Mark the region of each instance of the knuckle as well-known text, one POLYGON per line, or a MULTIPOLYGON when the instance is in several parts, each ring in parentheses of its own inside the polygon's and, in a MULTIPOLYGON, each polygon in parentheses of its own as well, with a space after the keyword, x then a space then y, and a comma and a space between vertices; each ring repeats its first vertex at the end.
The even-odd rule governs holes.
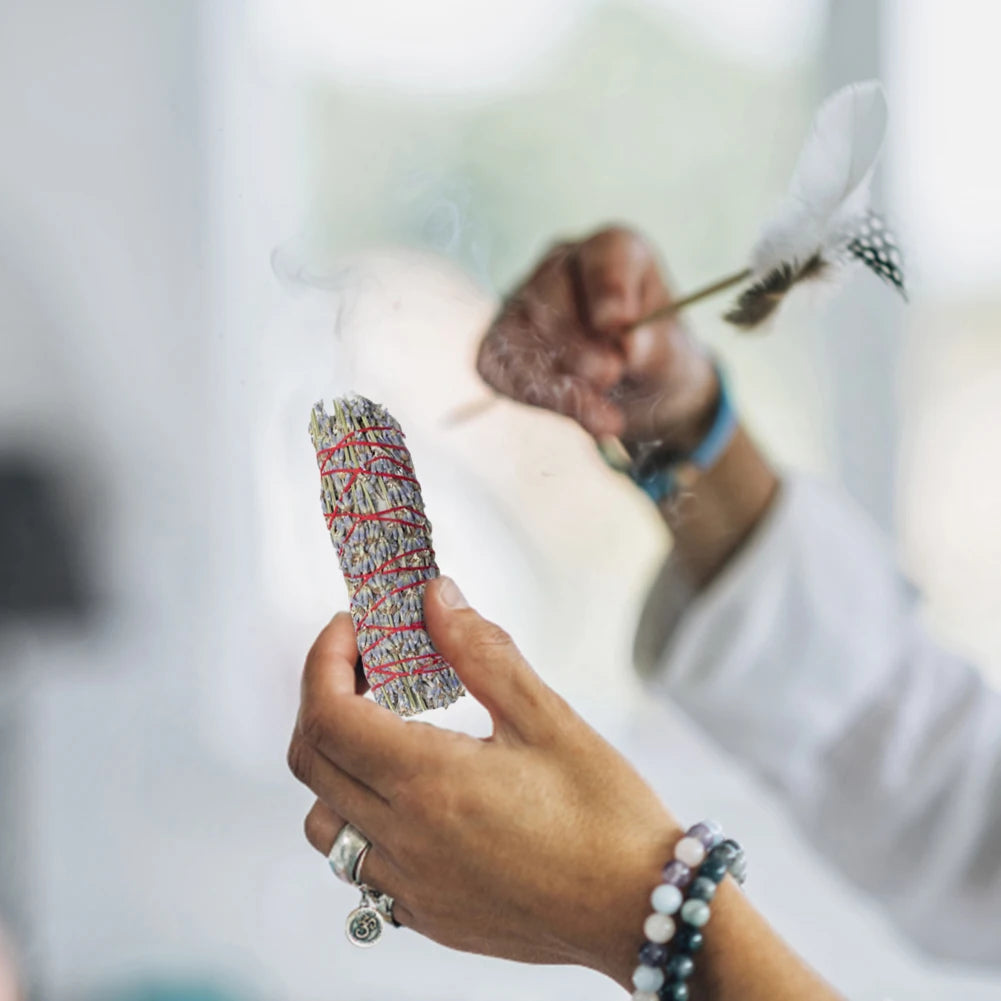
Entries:
POLYGON ((307 676, 315 672, 319 665, 321 660, 321 638, 319 635, 314 641, 307 652, 304 664, 303 673, 307 676))
POLYGON ((604 229, 601 234, 609 249, 620 251, 630 255, 645 253, 648 249, 648 244, 645 238, 631 228, 620 224, 615 224, 604 229))
POLYGON ((604 287, 621 285, 627 277, 651 259, 652 251, 646 239, 635 231, 624 226, 610 226, 598 232, 587 243, 587 258, 590 281, 599 283, 604 287))
POLYGON ((304 704, 300 713, 299 730, 303 740, 307 744, 316 745, 322 740, 329 727, 329 722, 324 712, 318 706, 311 704, 304 704))
POLYGON ((511 636, 501 627, 491 622, 483 622, 472 632, 467 644, 472 652, 492 656, 504 651, 512 649, 514 645, 511 636))
POLYGON ((575 245, 574 241, 569 239, 558 239, 552 241, 547 248, 543 258, 563 256, 570 252, 574 249, 575 245))
POLYGON ((539 261, 536 267, 524 285, 529 286, 536 281, 550 273, 555 269, 562 268, 569 257, 576 252, 577 246, 572 240, 557 240, 551 243, 539 261))
POLYGON ((498 320, 490 329, 478 349, 476 361, 477 372, 487 383, 495 388, 499 388, 498 383, 503 382, 504 372, 504 352, 503 345, 506 332, 502 320, 498 320))
POLYGON ((292 740, 287 753, 287 764, 293 775, 301 782, 308 785, 310 777, 313 750, 303 741, 297 737, 292 740))
POLYGON ((310 845, 320 851, 325 849, 324 841, 327 833, 327 826, 314 807, 306 816, 304 822, 304 832, 306 839, 310 845))

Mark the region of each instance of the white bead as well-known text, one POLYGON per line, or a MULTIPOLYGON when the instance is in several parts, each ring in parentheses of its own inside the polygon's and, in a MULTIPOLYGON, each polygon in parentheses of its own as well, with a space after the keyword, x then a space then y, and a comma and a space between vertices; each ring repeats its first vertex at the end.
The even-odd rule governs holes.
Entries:
POLYGON ((635 991, 632 996, 631 1001, 659 1001, 659 997, 656 993, 647 991, 635 991))
POLYGON ((664 971, 656 967, 641 965, 634 970, 632 981, 637 990, 655 993, 663 986, 665 979, 664 971))
POLYGON ((653 913, 646 919, 643 929, 646 939, 657 944, 663 944, 667 942, 674 936, 676 928, 674 920, 668 915, 657 913, 653 913))
POLYGON ((688 837, 682 837, 676 845, 674 854, 676 859, 691 868, 696 868, 705 860, 706 854, 705 848, 696 838, 688 837))
POLYGON ((680 890, 676 886, 668 884, 662 884, 651 893, 651 903, 655 911, 661 914, 670 915, 676 913, 682 905, 683 896, 680 890))

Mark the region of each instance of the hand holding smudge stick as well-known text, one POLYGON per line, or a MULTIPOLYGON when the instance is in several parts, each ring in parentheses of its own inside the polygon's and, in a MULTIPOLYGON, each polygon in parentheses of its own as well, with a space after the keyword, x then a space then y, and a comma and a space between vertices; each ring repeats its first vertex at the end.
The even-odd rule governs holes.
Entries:
POLYGON ((325 518, 351 597, 351 608, 364 672, 376 701, 402 716, 410 716, 430 709, 448 706, 465 692, 452 667, 434 650, 423 621, 423 596, 426 582, 439 575, 418 480, 399 424, 384 408, 359 395, 334 400, 332 416, 327 414, 321 401, 314 406, 309 427, 321 476, 321 500, 325 518))

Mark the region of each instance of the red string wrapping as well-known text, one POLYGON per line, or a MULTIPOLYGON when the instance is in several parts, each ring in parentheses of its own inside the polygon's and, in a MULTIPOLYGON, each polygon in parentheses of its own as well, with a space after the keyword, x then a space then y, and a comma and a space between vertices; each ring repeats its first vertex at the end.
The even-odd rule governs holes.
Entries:
POLYGON ((351 597, 351 606, 363 668, 376 700, 404 717, 453 703, 465 691, 450 665, 434 650, 423 619, 423 594, 427 581, 438 575, 431 535, 411 457, 399 425, 384 408, 362 397, 353 396, 333 401, 334 414, 328 416, 321 402, 313 407, 310 429, 321 477, 321 500, 325 518, 351 597))

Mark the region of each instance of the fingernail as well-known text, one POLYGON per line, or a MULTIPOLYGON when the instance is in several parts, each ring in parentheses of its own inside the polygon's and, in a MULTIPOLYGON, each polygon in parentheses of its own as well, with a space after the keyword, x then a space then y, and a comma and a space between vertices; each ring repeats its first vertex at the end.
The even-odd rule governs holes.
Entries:
POLYGON ((438 591, 440 600, 445 606, 456 609, 461 609, 469 607, 467 601, 459 588, 451 578, 442 576, 441 580, 441 584, 438 591))

